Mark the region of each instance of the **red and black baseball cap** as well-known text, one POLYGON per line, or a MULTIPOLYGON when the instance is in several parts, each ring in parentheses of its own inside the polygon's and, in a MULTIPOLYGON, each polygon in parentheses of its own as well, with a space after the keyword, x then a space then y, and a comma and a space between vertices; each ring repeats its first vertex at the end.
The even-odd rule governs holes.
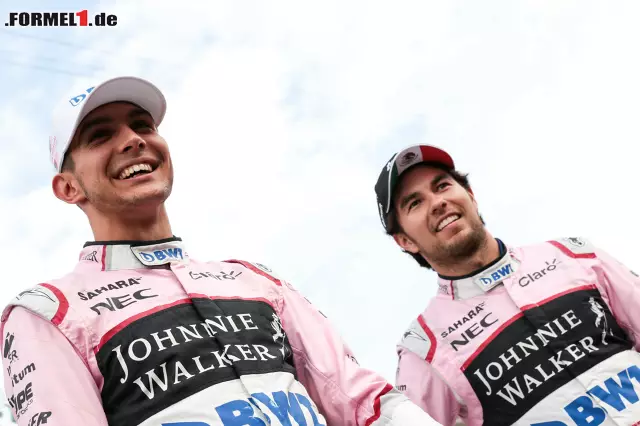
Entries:
POLYGON ((375 185, 375 189, 380 217, 384 227, 387 229, 387 219, 392 207, 392 196, 401 175, 411 167, 421 163, 431 162, 440 164, 446 168, 451 170, 455 170, 455 164, 451 156, 445 151, 434 146, 424 145, 414 145, 394 154, 383 168, 375 185))

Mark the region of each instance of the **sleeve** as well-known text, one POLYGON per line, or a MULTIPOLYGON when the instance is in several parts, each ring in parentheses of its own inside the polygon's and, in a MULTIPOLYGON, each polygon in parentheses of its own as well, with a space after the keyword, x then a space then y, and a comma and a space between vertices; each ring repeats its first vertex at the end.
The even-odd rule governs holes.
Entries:
POLYGON ((451 426, 455 424, 456 419, 460 413, 461 405, 446 382, 437 374, 430 364, 409 349, 399 346, 398 351, 398 365, 396 377, 396 384, 398 389, 408 396, 410 400, 432 416, 439 423, 446 426, 451 426))
POLYGON ((622 327, 626 328, 628 332, 632 334, 635 349, 640 351, 640 315, 637 314, 640 310, 640 277, 616 259, 603 250, 596 247, 594 250, 597 261, 594 267, 600 286, 604 288, 612 312, 622 327))
POLYGON ((359 366, 352 352, 326 317, 288 283, 283 282, 282 287, 284 303, 283 316, 283 324, 293 350, 301 380, 326 417, 329 425, 360 426, 370 425, 409 426, 438 425, 433 419, 383 378, 375 372, 359 366))
POLYGON ((640 350, 640 317, 637 313, 640 309, 640 277, 604 250, 594 245, 587 239, 579 237, 570 237, 549 241, 565 255, 576 260, 586 269, 595 273, 596 284, 617 321, 631 336, 636 350, 640 350))
POLYGON ((2 327, 2 343, 4 388, 14 418, 19 426, 33 426, 42 425, 53 426, 84 425, 107 426, 107 422, 102 406, 99 392, 89 371, 68 340, 53 324, 21 307, 14 307, 2 327))

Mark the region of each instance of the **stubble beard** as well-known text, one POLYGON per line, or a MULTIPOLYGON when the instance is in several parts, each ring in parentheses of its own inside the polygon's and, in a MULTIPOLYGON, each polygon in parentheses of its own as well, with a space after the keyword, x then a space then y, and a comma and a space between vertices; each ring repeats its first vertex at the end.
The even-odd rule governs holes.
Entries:
POLYGON ((425 257, 432 263, 443 265, 454 265, 469 259, 473 257, 484 245, 487 235, 484 225, 478 216, 471 222, 471 227, 466 236, 455 236, 451 241, 445 242, 439 242, 431 249, 429 253, 424 253, 425 257))
POLYGON ((83 182, 82 178, 78 176, 78 181, 80 186, 83 190, 89 204, 93 206, 95 209, 104 213, 115 213, 119 212, 124 213, 129 212, 137 207, 142 207, 151 202, 161 203, 165 201, 171 193, 172 187, 172 182, 165 183, 160 191, 154 191, 153 195, 146 192, 143 194, 135 193, 129 196, 123 197, 114 189, 110 188, 104 191, 96 191, 92 190, 83 182))

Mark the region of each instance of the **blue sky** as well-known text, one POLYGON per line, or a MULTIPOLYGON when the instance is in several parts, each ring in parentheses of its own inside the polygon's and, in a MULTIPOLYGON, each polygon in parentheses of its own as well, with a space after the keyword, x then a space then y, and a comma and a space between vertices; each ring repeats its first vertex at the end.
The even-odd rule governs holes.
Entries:
MULTIPOLYGON (((415 143, 433 143, 449 150, 462 170, 467 171, 491 233, 516 246, 563 236, 586 236, 634 269, 640 269, 637 182, 640 100, 640 62, 637 53, 639 6, 637 2, 555 1, 426 2, 422 0, 389 2, 211 2, 131 1, 57 2, 54 10, 114 13, 120 21, 117 28, 0 28, 0 158, 0 204, 10 207, 0 211, 0 259, 12 259, 12 270, 5 273, 0 302, 5 303, 21 288, 59 276, 72 269, 83 242, 93 237, 81 212, 56 200, 49 189, 53 170, 48 161, 48 128, 53 105, 86 75, 134 74, 152 80, 164 90, 170 105, 161 131, 170 144, 176 167, 176 184, 168 205, 174 232, 185 239, 192 255, 202 259, 242 258, 266 264, 293 283, 333 320, 362 363, 393 379, 395 371, 395 345, 407 324, 423 309, 436 290, 435 274, 422 270, 382 232, 373 191, 378 172, 395 151, 415 143), (7 60, 50 68, 45 71, 5 64, 7 60)), ((46 2, 0 2, 0 17, 16 9, 42 11, 46 2)))

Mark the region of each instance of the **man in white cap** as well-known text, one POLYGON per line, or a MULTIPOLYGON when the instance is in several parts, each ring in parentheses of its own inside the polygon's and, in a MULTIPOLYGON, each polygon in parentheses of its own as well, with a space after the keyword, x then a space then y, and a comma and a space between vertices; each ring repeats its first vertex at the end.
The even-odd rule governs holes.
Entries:
POLYGON ((85 244, 75 269, 63 277, 42 283, 18 294, 2 314, 4 383, 18 425, 150 425, 164 426, 251 425, 427 425, 437 423, 375 372, 362 368, 327 319, 288 283, 261 264, 238 260, 202 262, 189 257, 182 240, 173 235, 164 204, 172 189, 173 169, 167 142, 157 132, 166 110, 165 97, 153 84, 135 77, 120 77, 70 95, 57 112, 50 141, 51 158, 57 172, 53 180, 53 191, 61 201, 80 207, 87 216, 96 240, 85 244))
POLYGON ((52 162, 59 173, 53 178, 53 189, 56 196, 65 202, 79 206, 87 215, 96 239, 148 239, 163 238, 171 233, 164 202, 170 194, 173 180, 173 168, 167 144, 157 131, 157 127, 163 120, 166 109, 166 102, 162 92, 144 80, 126 77, 109 80, 96 88, 92 87, 74 96, 58 107, 54 113, 53 133, 50 137, 50 150, 52 162), (111 140, 120 141, 119 152, 115 151, 111 140))

